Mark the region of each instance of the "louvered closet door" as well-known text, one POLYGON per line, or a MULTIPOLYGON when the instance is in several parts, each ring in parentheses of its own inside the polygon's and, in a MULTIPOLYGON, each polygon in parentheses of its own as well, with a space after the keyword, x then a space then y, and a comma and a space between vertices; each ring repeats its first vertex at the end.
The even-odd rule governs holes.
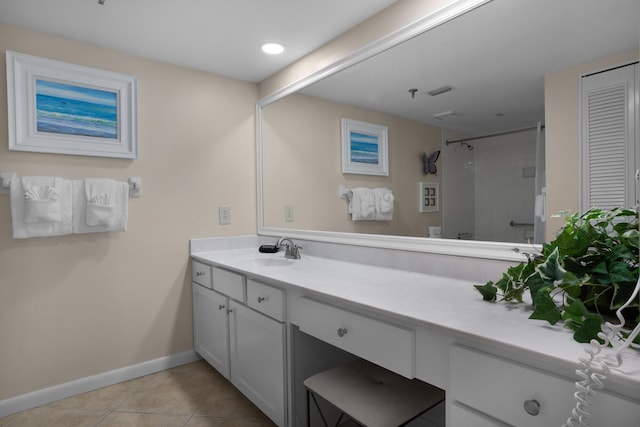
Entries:
POLYGON ((592 207, 608 209, 618 206, 634 206, 639 202, 636 187, 636 171, 640 164, 637 159, 638 153, 636 146, 636 132, 638 109, 637 85, 636 81, 637 65, 634 64, 585 77, 582 81, 582 124, 581 143, 582 171, 581 203, 583 211, 592 207))

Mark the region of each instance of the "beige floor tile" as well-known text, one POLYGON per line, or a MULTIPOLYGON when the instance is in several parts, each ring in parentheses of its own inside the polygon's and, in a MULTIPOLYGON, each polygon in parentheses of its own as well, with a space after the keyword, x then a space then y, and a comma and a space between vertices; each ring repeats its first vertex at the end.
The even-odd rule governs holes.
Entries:
POLYGON ((139 380, 131 380, 89 392, 51 403, 46 407, 65 408, 88 409, 114 409, 124 401, 131 393, 135 389, 140 386, 139 380))
POLYGON ((267 417, 239 391, 229 383, 226 387, 217 387, 209 393, 196 412, 196 415, 202 415, 215 417, 232 418, 247 418, 264 419, 267 417))
POLYGON ((99 423, 95 426, 98 427, 176 427, 183 427, 190 417, 187 415, 182 416, 174 415, 166 415, 142 413, 116 412, 111 412, 99 423))
POLYGON ((61 408, 41 407, 19 413, 0 419, 0 426, 5 427, 41 427, 45 426, 66 427, 89 427, 94 426, 108 411, 96 410, 69 409, 61 408))
POLYGON ((194 416, 188 422, 185 427, 276 427, 270 420, 264 419, 250 419, 228 418, 220 418, 210 417, 194 416))

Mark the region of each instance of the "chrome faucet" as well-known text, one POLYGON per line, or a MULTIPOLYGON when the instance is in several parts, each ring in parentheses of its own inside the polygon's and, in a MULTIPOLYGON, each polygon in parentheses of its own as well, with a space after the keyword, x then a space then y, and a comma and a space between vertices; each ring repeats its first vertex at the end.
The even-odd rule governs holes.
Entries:
POLYGON ((300 259, 301 257, 300 250, 302 247, 295 244, 293 242, 290 238, 286 237, 281 237, 275 246, 280 247, 283 243, 286 245, 286 249, 284 257, 290 259, 300 259))

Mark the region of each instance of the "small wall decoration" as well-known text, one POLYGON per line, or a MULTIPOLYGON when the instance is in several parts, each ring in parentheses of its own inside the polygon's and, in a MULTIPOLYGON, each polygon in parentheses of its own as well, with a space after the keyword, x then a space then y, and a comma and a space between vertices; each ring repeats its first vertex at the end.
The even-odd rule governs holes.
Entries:
POLYGON ((439 198, 438 183, 432 182, 419 182, 419 212, 439 212, 439 198))
POLYGON ((342 173, 388 176, 388 132, 387 127, 369 123, 346 119, 342 119, 341 123, 342 133, 342 173))
POLYGON ((136 77, 62 62, 24 54, 6 51, 9 142, 9 150, 133 159, 137 158, 136 121, 136 77))
POLYGON ((432 155, 428 155, 424 151, 422 154, 422 160, 424 164, 424 174, 437 174, 436 162, 440 154, 440 150, 438 150, 431 154, 432 155))

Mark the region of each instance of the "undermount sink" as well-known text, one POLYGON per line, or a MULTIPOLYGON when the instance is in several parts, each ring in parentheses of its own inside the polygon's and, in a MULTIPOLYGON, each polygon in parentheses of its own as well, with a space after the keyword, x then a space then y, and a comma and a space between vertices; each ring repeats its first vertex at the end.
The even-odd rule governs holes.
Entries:
POLYGON ((292 265, 296 261, 283 258, 275 258, 272 257, 268 258, 255 258, 250 261, 255 265, 263 267, 285 266, 292 265))

